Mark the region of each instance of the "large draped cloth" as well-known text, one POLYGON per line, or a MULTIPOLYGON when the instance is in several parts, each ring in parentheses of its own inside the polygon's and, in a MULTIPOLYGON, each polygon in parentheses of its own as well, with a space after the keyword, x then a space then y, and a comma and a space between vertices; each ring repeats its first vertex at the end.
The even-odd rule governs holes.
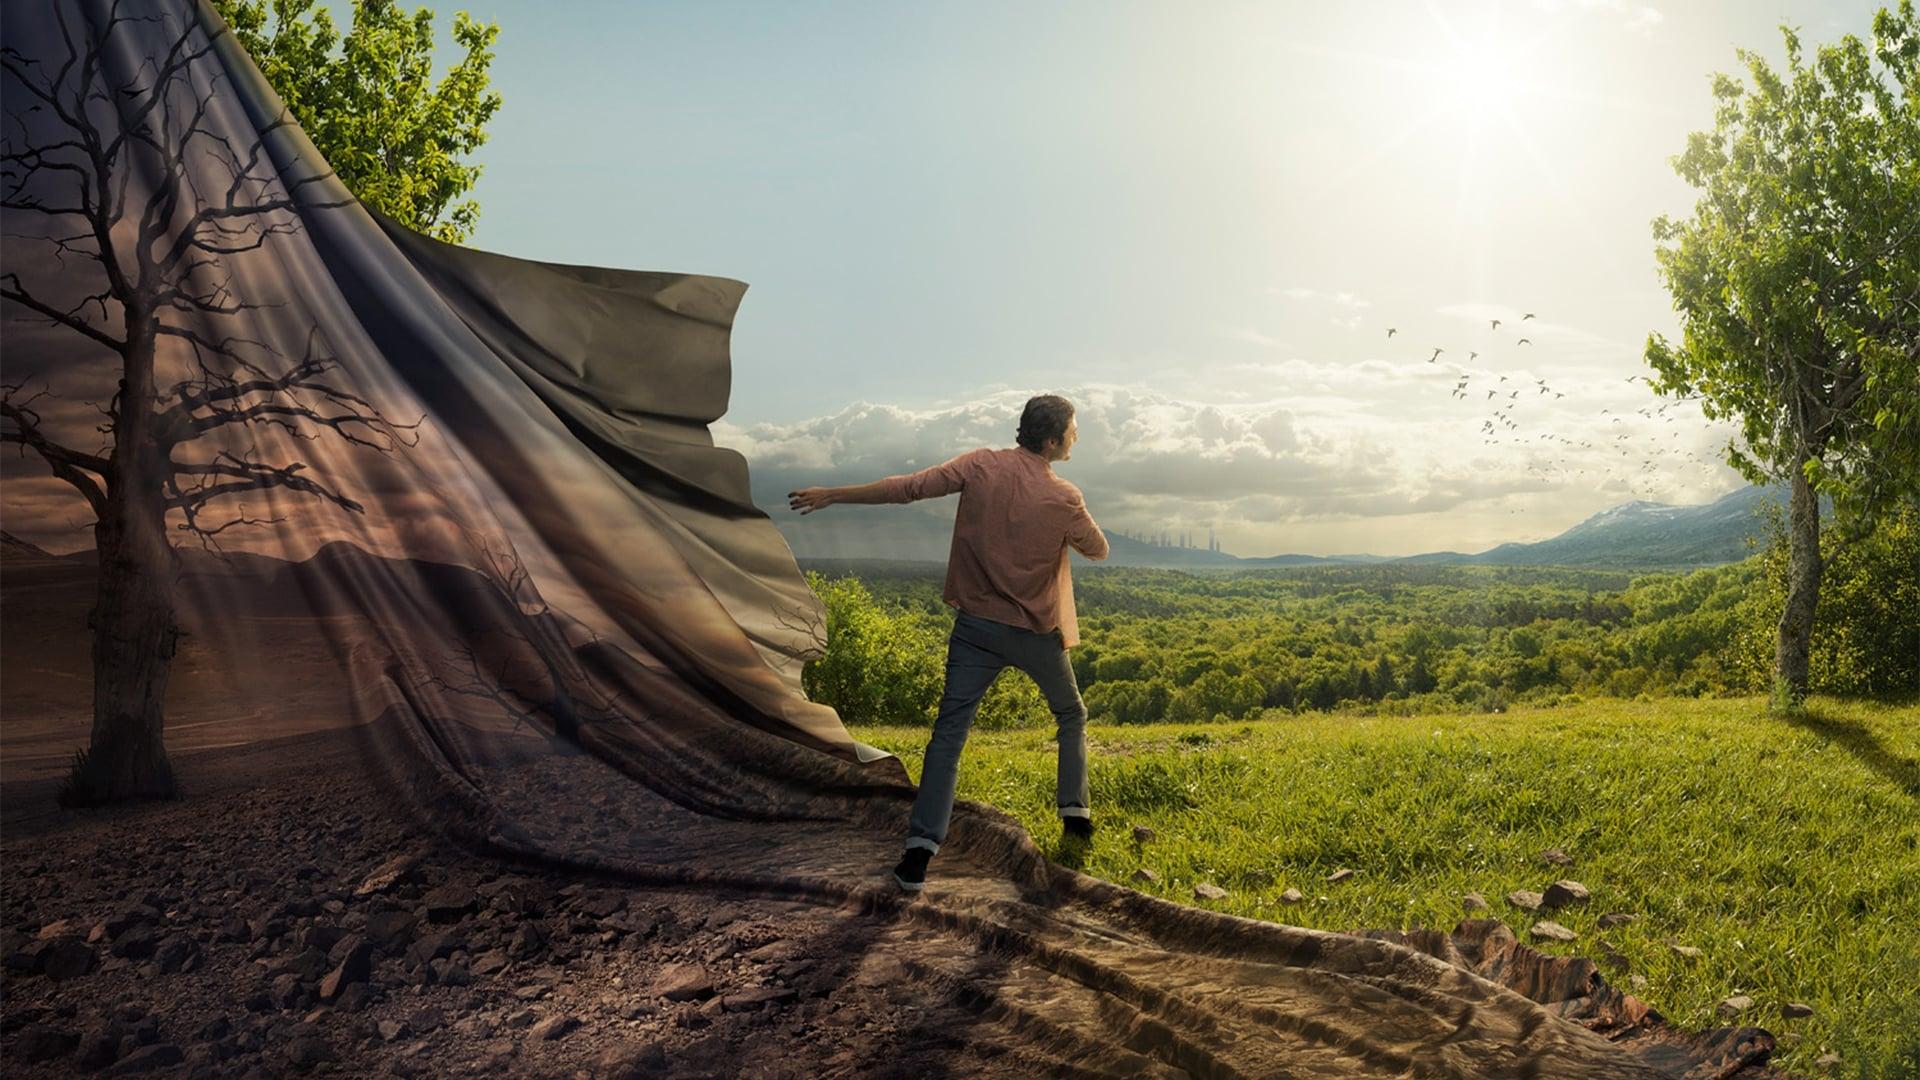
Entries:
POLYGON ((254 674, 233 680, 236 714, 269 716, 287 693, 260 652, 260 619, 301 620, 321 635, 392 809, 471 843, 480 857, 529 860, 647 883, 760 893, 890 913, 917 931, 890 940, 911 972, 1004 1016, 1078 1069, 1202 1076, 1760 1076, 1772 1039, 1753 1027, 1684 1033, 1607 983, 1589 961, 1536 954, 1493 919, 1442 930, 1325 932, 1201 911, 1054 865, 1010 816, 963 801, 925 894, 903 898, 888 880, 915 790, 899 760, 854 740, 831 708, 806 699, 799 671, 826 648, 824 611, 772 521, 749 500, 748 462, 708 434, 730 397, 729 331, 747 286, 723 277, 550 264, 472 250, 423 237, 353 199, 209 6, 148 0, 61 0, 6 9, 9 170, 5 382, 25 401, 49 470, 8 473, 9 531, 100 511, 63 470, 94 471, 96 493, 164 506, 167 580, 185 632, 254 674), (111 401, 128 433, 168 441, 166 454, 105 484, 100 405, 111 401), (1016 961, 979 975, 973 958, 990 947, 1016 961), (153 376, 122 383, 137 362, 153 376))

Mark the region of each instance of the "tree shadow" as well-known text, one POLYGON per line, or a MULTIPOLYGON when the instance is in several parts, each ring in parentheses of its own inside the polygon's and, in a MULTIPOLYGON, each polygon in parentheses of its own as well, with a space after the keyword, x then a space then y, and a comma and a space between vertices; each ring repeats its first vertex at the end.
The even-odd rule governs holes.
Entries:
POLYGON ((1786 722, 1845 748, 1863 764, 1889 781, 1911 798, 1920 800, 1920 763, 1892 752, 1876 735, 1858 723, 1832 716, 1816 708, 1783 715, 1786 722))

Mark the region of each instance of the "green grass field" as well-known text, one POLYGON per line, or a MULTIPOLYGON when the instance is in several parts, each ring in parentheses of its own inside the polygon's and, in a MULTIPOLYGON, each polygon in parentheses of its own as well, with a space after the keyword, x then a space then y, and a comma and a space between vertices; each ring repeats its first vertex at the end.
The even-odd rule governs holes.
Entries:
MULTIPOLYGON (((1017 816, 1049 853, 1098 877, 1236 914, 1326 930, 1455 926, 1465 892, 1479 891, 1522 940, 1545 952, 1602 958, 1604 941, 1625 960, 1601 965, 1606 977, 1690 1030, 1734 1022, 1715 1014, 1722 999, 1744 993, 1756 1003, 1737 1022, 1761 1025, 1782 1039, 1775 1063, 1811 1075, 1878 1077, 1920 1075, 1920 707, 1815 699, 1801 718, 1768 717, 1762 699, 1615 702, 1477 716, 1378 718, 1326 715, 1246 723, 1090 727, 1091 790, 1098 836, 1083 853, 1059 848, 1052 730, 974 731, 962 757, 958 797, 989 802, 1017 816), (1593 897, 1587 906, 1532 914, 1506 902, 1509 890, 1541 890, 1560 877, 1585 883, 1593 897), (1552 918, 1580 935, 1572 943, 1534 942, 1527 931, 1537 918, 1552 918), (1632 912, 1638 920, 1601 931, 1595 921, 1606 912, 1632 912), (1229 890, 1224 900, 1196 901, 1193 889, 1203 881, 1229 890), (1812 1017, 1787 1020, 1779 1010, 1788 1001, 1812 1005, 1812 1017), (1573 858, 1572 866, 1548 866, 1539 855, 1557 846, 1573 858), (1148 825, 1158 836, 1142 846, 1132 841, 1131 826, 1148 825), (1843 1058, 1834 1069, 1814 1066, 1830 1050, 1843 1058), (1132 880, 1142 866, 1160 875, 1157 884, 1132 880), (1698 959, 1682 957, 1670 942, 1701 949, 1698 959), (1290 886, 1306 895, 1297 905, 1280 899, 1290 886), (1343 867, 1355 874, 1332 885, 1325 878, 1343 867)), ((858 726, 855 736, 897 754, 917 780, 928 730, 914 727, 858 726)))

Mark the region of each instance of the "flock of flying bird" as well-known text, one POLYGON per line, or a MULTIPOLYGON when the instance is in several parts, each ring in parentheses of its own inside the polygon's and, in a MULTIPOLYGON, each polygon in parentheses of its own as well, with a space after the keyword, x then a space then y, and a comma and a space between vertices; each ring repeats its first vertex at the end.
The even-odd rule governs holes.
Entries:
MULTIPOLYGON (((1544 478, 1556 475, 1563 480, 1589 473, 1589 465, 1568 470, 1568 451, 1596 449, 1593 439, 1574 440, 1552 432, 1541 432, 1532 439, 1502 437, 1522 429, 1511 413, 1522 399, 1537 401, 1550 393, 1553 400, 1565 398, 1567 393, 1553 389, 1544 378, 1533 378, 1530 383, 1500 373, 1490 388, 1484 387, 1483 404, 1504 397, 1504 403, 1482 421, 1480 432, 1485 446, 1509 441, 1516 445, 1560 444, 1549 448, 1556 456, 1527 464, 1526 471, 1544 478)), ((1616 474, 1614 464, 1590 466, 1594 472, 1620 476, 1636 489, 1661 465, 1660 459, 1672 453, 1677 460, 1704 463, 1712 459, 1660 440, 1648 441, 1642 433, 1631 430, 1614 431, 1611 446, 1601 446, 1603 452, 1626 460, 1616 463, 1627 467, 1624 474, 1616 474), (1642 455, 1636 469, 1631 461, 1637 450, 1642 455)), ((1469 400, 1474 379, 1494 373, 1459 367, 1449 396, 1461 400, 1469 400)), ((1673 424, 1677 417, 1666 413, 1671 407, 1698 395, 1686 395, 1654 408, 1643 407, 1634 411, 1647 420, 1673 424)), ((1623 414, 1613 414, 1611 409, 1600 409, 1600 416, 1610 416, 1609 426, 1630 424, 1623 414)), ((1436 365, 1447 350, 1436 346, 1426 362, 1436 365)), ((1650 383, 1646 376, 1634 375, 1624 381, 1650 383)), ((1497 332, 1503 320, 1492 317, 1489 328, 1497 332)), ((1667 440, 1679 438, 1681 428, 1669 429, 1667 440)), ((1533 344, 1528 337, 1519 337, 1515 347, 1533 344)), ((1480 354, 1470 350, 1467 363, 1475 362, 1480 354)), ((1399 332, 1390 326, 1385 331, 1390 340, 1399 332)), ((1522 322, 1537 318, 1530 312, 1521 315, 1522 322)))

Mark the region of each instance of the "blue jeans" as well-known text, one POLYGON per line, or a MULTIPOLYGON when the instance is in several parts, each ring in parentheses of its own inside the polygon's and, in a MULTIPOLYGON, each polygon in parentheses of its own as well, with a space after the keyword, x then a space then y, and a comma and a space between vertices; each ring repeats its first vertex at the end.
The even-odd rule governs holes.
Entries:
POLYGON ((944 692, 925 757, 918 792, 910 817, 907 847, 923 847, 937 853, 946 835, 955 798, 959 757, 980 701, 1003 667, 1014 666, 1036 681, 1056 719, 1058 736, 1057 807, 1061 817, 1090 817, 1085 726, 1087 713, 1059 630, 1042 633, 958 611, 949 639, 944 692))

